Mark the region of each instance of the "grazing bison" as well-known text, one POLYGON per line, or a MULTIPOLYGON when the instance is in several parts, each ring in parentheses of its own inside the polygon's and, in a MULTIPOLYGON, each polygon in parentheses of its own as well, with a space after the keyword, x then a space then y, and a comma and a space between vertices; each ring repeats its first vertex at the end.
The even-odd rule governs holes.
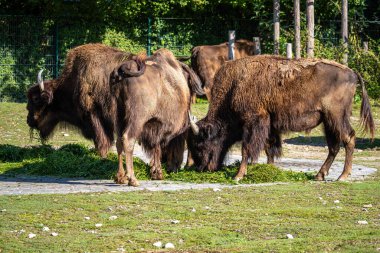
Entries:
MULTIPOLYGON (((204 90, 209 101, 212 99, 210 93, 214 83, 213 80, 216 73, 220 68, 228 59, 228 43, 227 42, 217 45, 211 45, 197 46, 192 49, 191 60, 191 64, 192 68, 197 74, 200 78, 202 82, 204 90)), ((235 59, 239 59, 248 56, 254 55, 255 49, 255 42, 250 41, 246 40, 237 40, 235 43, 235 59)), ((193 103, 196 97, 193 94, 193 103)))
POLYGON ((323 123, 326 139, 329 151, 327 158, 316 176, 316 180, 324 180, 334 159, 339 151, 340 144, 342 141, 346 152, 344 169, 338 180, 345 180, 352 171, 352 161, 355 142, 355 132, 350 124, 350 120, 353 99, 358 81, 362 87, 361 121, 366 131, 370 131, 372 139, 374 134, 374 123, 366 90, 362 78, 352 70, 347 67, 332 61, 311 59, 289 60, 276 56, 263 56, 250 57, 226 63, 215 76, 215 85, 212 90, 212 100, 207 116, 197 123, 191 122, 193 134, 189 134, 188 145, 196 165, 201 171, 206 167, 211 171, 215 170, 221 165, 228 150, 235 142, 242 140, 242 161, 235 179, 239 181, 246 173, 248 159, 257 160, 260 152, 267 146, 268 161, 273 161, 273 157, 281 155, 281 134, 292 131, 308 131, 323 123))
POLYGON ((162 179, 161 160, 162 153, 164 149, 169 171, 173 171, 180 166, 183 156, 185 136, 189 125, 188 114, 190 107, 190 91, 188 81, 190 79, 191 90, 195 92, 202 91, 200 81, 188 66, 180 63, 168 49, 160 49, 152 56, 146 59, 136 59, 127 61, 120 65, 111 75, 111 82, 117 102, 117 149, 119 162, 116 183, 127 183, 133 186, 139 186, 133 170, 133 152, 135 141, 141 143, 143 148, 152 158, 150 165, 152 179, 162 179), (126 171, 124 171, 122 152, 125 151, 126 171))
POLYGON ((116 103, 109 84, 109 77, 112 71, 123 62, 133 56, 129 53, 123 52, 113 48, 100 44, 87 44, 75 48, 69 51, 66 60, 62 74, 56 79, 43 81, 41 77, 41 70, 38 76, 38 84, 31 87, 28 91, 28 102, 27 107, 28 111, 27 122, 30 127, 39 131, 40 137, 44 140, 48 138, 53 132, 58 123, 65 122, 73 125, 79 128, 85 137, 94 141, 96 149, 104 157, 114 141, 116 110, 116 103))

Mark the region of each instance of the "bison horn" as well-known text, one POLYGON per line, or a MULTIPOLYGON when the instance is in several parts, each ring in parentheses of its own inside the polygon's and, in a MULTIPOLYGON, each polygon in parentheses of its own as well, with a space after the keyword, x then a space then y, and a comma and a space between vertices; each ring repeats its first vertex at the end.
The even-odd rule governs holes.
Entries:
POLYGON ((42 74, 43 70, 40 70, 38 73, 37 80, 41 91, 44 91, 44 85, 42 77, 42 74))
POLYGON ((190 124, 192 130, 194 134, 194 135, 198 135, 199 133, 199 128, 196 123, 195 120, 196 120, 195 116, 191 115, 190 111, 188 112, 190 124))

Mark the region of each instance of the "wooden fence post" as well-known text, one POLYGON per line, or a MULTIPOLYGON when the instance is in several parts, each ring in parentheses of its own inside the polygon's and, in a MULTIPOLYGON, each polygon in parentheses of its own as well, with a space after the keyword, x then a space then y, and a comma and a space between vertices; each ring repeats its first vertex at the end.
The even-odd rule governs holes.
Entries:
POLYGON ((306 9, 307 17, 307 35, 308 33, 307 42, 307 55, 309 58, 313 58, 314 56, 314 0, 308 0, 306 1, 307 5, 306 9))
POLYGON ((368 45, 368 41, 364 41, 363 44, 363 48, 364 52, 368 52, 368 48, 369 50, 368 45))
POLYGON ((228 33, 228 59, 230 60, 234 60, 235 58, 234 48, 235 46, 235 31, 233 30, 229 30, 228 33))
POLYGON ((293 55, 292 54, 292 43, 287 43, 287 54, 286 55, 287 59, 292 59, 293 55))
POLYGON ((279 18, 280 12, 280 0, 273 0, 273 14, 274 32, 274 54, 277 55, 279 54, 279 47, 280 29, 280 22, 279 18))
POLYGON ((299 59, 301 56, 301 51, 300 32, 300 0, 294 0, 294 17, 295 41, 295 59, 299 59))
POLYGON ((255 55, 259 55, 261 54, 261 50, 260 39, 259 37, 253 37, 254 47, 255 47, 254 52, 255 55))
POLYGON ((342 60, 343 64, 347 65, 348 59, 348 0, 342 0, 342 11, 341 24, 341 28, 342 44, 344 52, 343 54, 343 58, 342 60))

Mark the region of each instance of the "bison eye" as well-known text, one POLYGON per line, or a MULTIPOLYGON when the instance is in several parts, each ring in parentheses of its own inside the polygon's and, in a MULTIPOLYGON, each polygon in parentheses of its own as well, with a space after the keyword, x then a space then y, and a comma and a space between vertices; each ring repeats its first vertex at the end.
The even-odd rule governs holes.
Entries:
POLYGON ((33 103, 39 103, 41 101, 40 97, 33 97, 32 99, 33 103))

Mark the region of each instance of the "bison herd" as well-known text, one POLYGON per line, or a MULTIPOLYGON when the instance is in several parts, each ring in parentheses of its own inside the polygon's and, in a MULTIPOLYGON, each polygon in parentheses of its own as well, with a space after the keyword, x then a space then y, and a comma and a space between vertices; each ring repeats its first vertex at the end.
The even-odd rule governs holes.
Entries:
POLYGON ((332 61, 313 59, 290 60, 279 56, 265 55, 252 56, 254 52, 252 42, 242 41, 236 42, 239 59, 227 62, 227 44, 195 47, 192 51, 192 68, 177 60, 171 51, 162 48, 149 57, 128 53, 100 44, 87 44, 69 50, 62 73, 57 79, 42 81, 42 70, 38 74, 38 83, 28 90, 27 122, 31 129, 37 129, 42 139, 48 139, 60 122, 68 123, 80 129, 84 137, 92 139, 100 155, 105 156, 117 135, 118 171, 114 181, 121 184, 139 186, 133 170, 133 148, 137 141, 151 157, 151 179, 163 179, 161 161, 166 160, 168 172, 175 172, 181 165, 186 143, 193 162, 199 171, 214 171, 221 167, 229 148, 238 141, 242 142, 242 161, 235 179, 240 180, 247 172, 247 161, 257 161, 260 151, 265 150, 269 164, 282 154, 282 134, 292 131, 308 131, 323 123, 329 152, 325 162, 316 176, 316 180, 324 180, 342 142, 346 153, 344 168, 338 180, 345 180, 351 174, 355 137, 355 132, 350 124, 353 99, 357 84, 361 85, 362 101, 360 116, 364 127, 374 137, 374 125, 367 93, 362 78, 350 68, 332 61), (196 123, 190 113, 191 94, 206 95, 210 102, 207 116, 196 123))

